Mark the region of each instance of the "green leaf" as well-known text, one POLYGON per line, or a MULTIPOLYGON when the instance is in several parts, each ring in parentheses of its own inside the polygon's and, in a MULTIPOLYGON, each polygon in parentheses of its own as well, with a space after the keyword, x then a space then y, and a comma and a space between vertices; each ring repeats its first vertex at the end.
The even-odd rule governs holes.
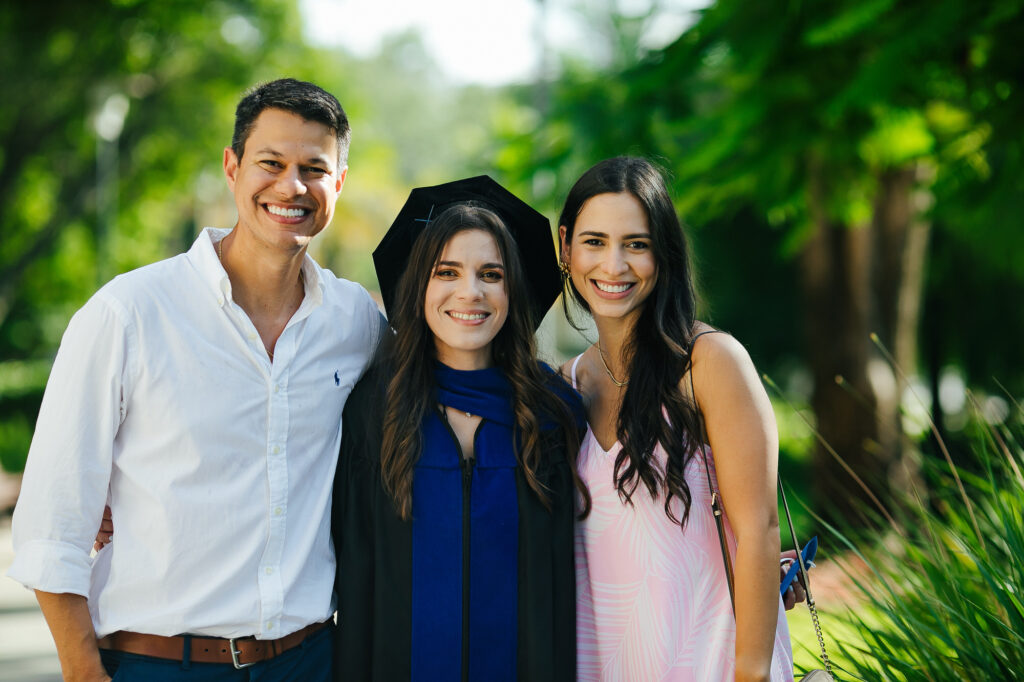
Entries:
POLYGON ((894 0, 870 0, 866 2, 850 2, 839 14, 824 22, 806 31, 803 38, 806 45, 816 47, 836 43, 846 39, 869 27, 893 7, 894 0))

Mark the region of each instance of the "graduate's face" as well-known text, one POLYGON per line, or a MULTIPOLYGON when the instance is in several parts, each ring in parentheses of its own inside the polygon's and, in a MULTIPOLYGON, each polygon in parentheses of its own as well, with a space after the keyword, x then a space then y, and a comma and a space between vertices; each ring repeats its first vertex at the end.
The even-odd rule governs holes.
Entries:
POLYGON ((492 364, 491 344, 507 319, 508 307, 504 265, 496 242, 489 233, 478 229, 470 229, 456 233, 445 246, 426 287, 424 306, 425 319, 433 335, 439 361, 452 368, 465 370, 486 368, 492 364))
POLYGON ((657 280, 657 266, 653 252, 648 218, 644 207, 634 195, 628 192, 598 194, 586 201, 576 220, 574 231, 569 240, 566 226, 560 226, 563 260, 569 264, 572 282, 588 305, 594 318, 627 319, 637 316, 643 303, 653 290, 657 280))

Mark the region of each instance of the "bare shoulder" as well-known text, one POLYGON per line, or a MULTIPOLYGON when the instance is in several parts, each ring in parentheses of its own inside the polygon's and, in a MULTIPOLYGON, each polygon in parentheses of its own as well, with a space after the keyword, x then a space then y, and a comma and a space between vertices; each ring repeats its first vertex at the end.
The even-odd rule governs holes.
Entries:
MULTIPOLYGON (((728 366, 753 365, 749 354, 744 346, 734 337, 730 334, 709 328, 708 331, 718 332, 703 334, 694 344, 692 361, 694 366, 704 365, 711 368, 724 368, 728 366)), ((702 371, 698 369, 698 374, 702 371)))
POLYGON ((596 350, 592 345, 582 353, 569 359, 561 366, 559 371, 563 378, 583 396, 585 404, 589 404, 593 396, 594 384, 592 380, 591 365, 594 360, 591 356, 592 351, 596 355, 596 350), (575 371, 573 366, 575 363, 575 371))
POLYGON ((586 349, 584 353, 571 357, 559 367, 559 372, 564 379, 571 384, 573 383, 574 365, 575 363, 575 377, 577 385, 580 385, 586 373, 586 349))
MULTIPOLYGON (((694 343, 692 362, 694 387, 701 398, 730 388, 738 384, 759 384, 757 371, 746 348, 732 335, 720 332, 704 334, 694 343)), ((684 377, 685 386, 680 387, 689 394, 689 377, 684 377)), ((707 331, 715 331, 708 327, 707 331)))
POLYGON ((575 358, 571 358, 561 365, 558 370, 558 374, 568 383, 572 384, 572 366, 575 361, 575 358))

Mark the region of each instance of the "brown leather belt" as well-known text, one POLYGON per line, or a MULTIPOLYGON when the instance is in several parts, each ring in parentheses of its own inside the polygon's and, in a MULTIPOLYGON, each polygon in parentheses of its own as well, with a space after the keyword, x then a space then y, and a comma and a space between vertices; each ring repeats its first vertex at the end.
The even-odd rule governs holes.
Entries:
POLYGON ((323 622, 311 624, 295 632, 275 640, 258 640, 251 637, 229 639, 198 636, 163 636, 125 631, 118 631, 97 640, 99 648, 179 661, 184 659, 186 639, 191 641, 189 661, 203 663, 229 663, 240 669, 272 658, 299 645, 309 636, 333 623, 333 618, 323 622))

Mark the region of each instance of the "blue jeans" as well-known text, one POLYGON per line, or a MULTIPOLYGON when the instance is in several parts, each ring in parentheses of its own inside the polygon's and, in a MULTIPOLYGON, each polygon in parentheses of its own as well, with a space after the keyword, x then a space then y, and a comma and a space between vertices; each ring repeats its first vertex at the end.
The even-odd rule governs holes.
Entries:
POLYGON ((114 682, 170 682, 181 680, 192 682, 329 682, 332 677, 333 652, 332 645, 333 625, 314 633, 299 645, 271 659, 240 670, 235 669, 232 664, 210 663, 196 663, 170 660, 111 650, 100 650, 102 662, 114 682))

